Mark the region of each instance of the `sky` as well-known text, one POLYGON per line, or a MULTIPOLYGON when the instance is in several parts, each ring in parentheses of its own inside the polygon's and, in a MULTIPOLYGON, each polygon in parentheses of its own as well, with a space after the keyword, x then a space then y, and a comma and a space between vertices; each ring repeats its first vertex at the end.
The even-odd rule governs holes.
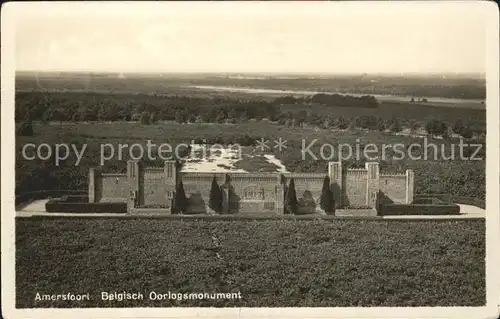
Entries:
POLYGON ((486 21, 491 7, 478 2, 422 2, 362 2, 329 2, 291 3, 287 2, 185 3, 178 2, 152 3, 49 3, 50 7, 41 3, 32 3, 15 13, 16 70, 46 71, 143 72, 269 72, 292 73, 485 73, 486 47, 486 21))

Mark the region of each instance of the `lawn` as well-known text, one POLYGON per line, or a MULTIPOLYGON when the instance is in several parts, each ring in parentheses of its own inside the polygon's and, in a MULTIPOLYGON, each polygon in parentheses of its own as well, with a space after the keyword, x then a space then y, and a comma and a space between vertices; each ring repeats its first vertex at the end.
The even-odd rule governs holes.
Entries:
POLYGON ((16 285, 17 307, 173 307, 177 306, 232 307, 281 307, 416 306, 479 306, 485 304, 485 221, 471 220, 433 221, 383 221, 361 220, 305 221, 192 221, 151 219, 17 218, 16 223, 16 285), (221 300, 149 301, 147 295, 152 291, 159 293, 178 292, 241 292, 242 300, 221 300), (36 292, 41 294, 74 293, 91 293, 93 300, 79 303, 51 302, 34 302, 36 292), (100 292, 142 291, 146 298, 141 301, 113 302, 100 300, 100 292))

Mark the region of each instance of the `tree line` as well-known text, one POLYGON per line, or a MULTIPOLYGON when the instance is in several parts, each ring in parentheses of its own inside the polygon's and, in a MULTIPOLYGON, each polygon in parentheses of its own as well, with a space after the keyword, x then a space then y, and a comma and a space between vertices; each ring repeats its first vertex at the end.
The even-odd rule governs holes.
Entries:
POLYGON ((287 104, 310 103, 322 104, 331 107, 352 107, 373 108, 379 105, 373 96, 356 97, 352 96, 319 94, 310 97, 298 98, 291 96, 279 97, 273 100, 248 100, 223 97, 205 98, 174 95, 170 96, 128 95, 73 92, 16 92, 16 101, 15 118, 18 123, 27 119, 45 122, 52 121, 70 121, 74 122, 89 121, 140 121, 146 123, 153 123, 159 120, 174 121, 181 123, 192 122, 210 122, 239 121, 253 118, 258 120, 264 118, 277 121, 281 105, 287 104))

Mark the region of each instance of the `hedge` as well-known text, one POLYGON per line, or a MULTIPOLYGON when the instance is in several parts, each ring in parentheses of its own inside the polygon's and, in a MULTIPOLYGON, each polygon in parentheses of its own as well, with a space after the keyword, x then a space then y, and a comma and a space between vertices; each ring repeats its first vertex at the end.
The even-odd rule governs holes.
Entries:
POLYGON ((381 209, 378 214, 384 216, 391 215, 458 215, 460 212, 460 208, 458 205, 454 204, 434 205, 426 204, 387 204, 381 205, 381 209))
POLYGON ((24 193, 16 195, 15 202, 16 206, 25 202, 33 200, 41 199, 45 199, 49 197, 60 197, 66 195, 76 195, 87 196, 88 190, 62 190, 45 190, 29 192, 24 193))
POLYGON ((415 201, 423 199, 432 198, 436 198, 444 202, 449 204, 453 203, 460 204, 471 205, 479 207, 485 209, 485 201, 481 199, 472 197, 456 196, 448 194, 417 194, 415 197, 415 201))
POLYGON ((127 204, 125 203, 112 202, 102 203, 96 203, 74 202, 67 202, 60 199, 56 199, 54 200, 50 200, 46 203, 45 207, 47 212, 60 212, 83 213, 127 213, 127 204))

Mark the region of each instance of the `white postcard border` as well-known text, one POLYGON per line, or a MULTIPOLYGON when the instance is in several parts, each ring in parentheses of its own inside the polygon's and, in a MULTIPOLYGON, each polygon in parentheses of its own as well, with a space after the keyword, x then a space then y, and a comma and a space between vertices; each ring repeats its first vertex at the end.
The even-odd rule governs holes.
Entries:
MULTIPOLYGON (((258 6, 266 6, 271 10, 281 8, 287 5, 297 10, 302 10, 303 6, 307 6, 307 10, 316 10, 323 13, 335 6, 351 6, 353 10, 357 10, 362 6, 377 6, 384 9, 388 6, 413 5, 444 6, 452 4, 481 7, 487 17, 487 95, 487 135, 486 184, 487 188, 486 199, 487 204, 486 221, 486 252, 487 304, 483 307, 417 307, 413 308, 395 307, 311 308, 83 308, 61 309, 15 309, 15 210, 14 206, 15 164, 15 154, 12 150, 15 144, 14 103, 15 56, 14 51, 15 18, 17 13, 26 10, 46 10, 49 5, 51 9, 63 11, 69 7, 73 10, 78 6, 85 10, 95 10, 102 12, 106 10, 121 11, 130 11, 131 3, 110 2, 100 3, 69 2, 35 3, 10 2, 2 6, 1 86, 2 122, 1 167, 2 195, 1 199, 2 215, 2 313, 5 318, 58 318, 113 318, 120 317, 127 318, 150 317, 177 318, 329 318, 337 317, 346 318, 495 318, 499 314, 498 310, 500 290, 500 251, 499 246, 500 242, 499 167, 499 123, 500 115, 498 106, 499 98, 499 25, 498 8, 495 2, 465 1, 421 1, 391 3, 380 1, 371 1, 366 3, 340 2, 335 3, 311 2, 306 5, 286 2, 277 3, 273 2, 255 4, 242 2, 210 3, 197 2, 196 6, 203 10, 210 6, 209 11, 216 8, 229 11, 232 6, 247 6, 249 10, 258 6)), ((195 6, 182 2, 160 3, 142 2, 142 6, 195 6)))

